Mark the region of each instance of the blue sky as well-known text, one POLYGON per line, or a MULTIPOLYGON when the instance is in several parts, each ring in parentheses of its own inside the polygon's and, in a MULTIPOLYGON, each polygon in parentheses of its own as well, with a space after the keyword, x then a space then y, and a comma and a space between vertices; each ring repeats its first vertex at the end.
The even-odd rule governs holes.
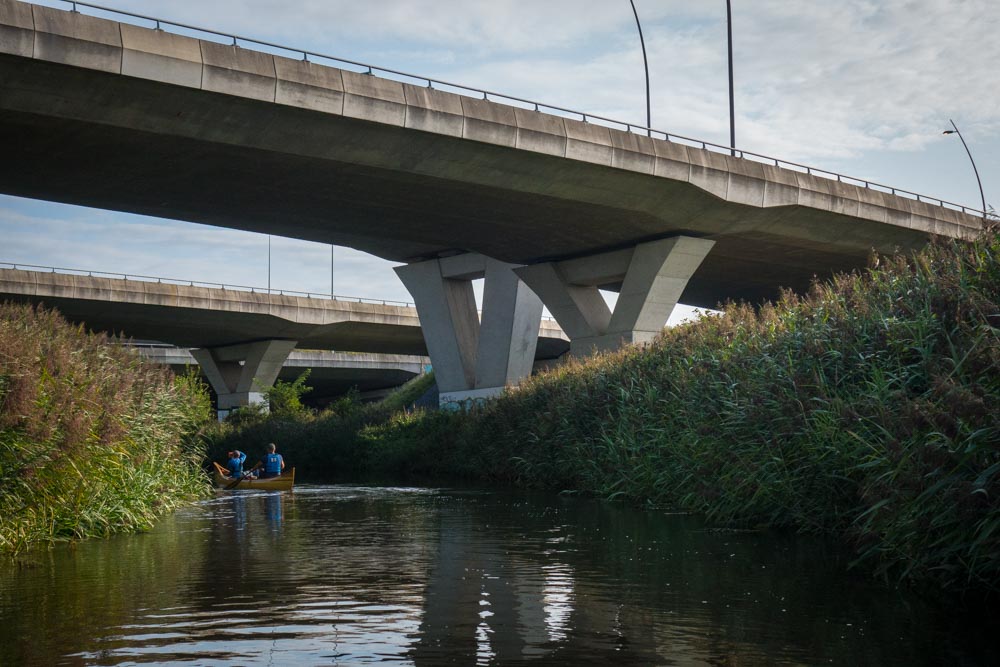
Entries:
MULTIPOLYGON (((1000 204, 1000 8, 994 0, 850 0, 839 2, 776 0, 733 0, 738 147, 977 207, 981 199, 972 170, 958 137, 941 135, 952 117, 963 132, 978 163, 988 203, 1000 204)), ((638 123, 646 117, 642 58, 628 0, 530 2, 526 0, 307 0, 193 1, 106 0, 99 4, 313 50, 638 123)), ((246 285, 267 284, 267 236, 0 196, 0 261, 134 273, 246 285)), ((637 1, 649 55, 654 128, 719 143, 729 142, 724 2, 637 1)), ((276 237, 272 241, 271 284, 278 288, 328 292, 331 286, 331 247, 276 237)), ((408 294, 385 261, 345 248, 333 250, 332 283, 337 294, 408 300, 408 294)))

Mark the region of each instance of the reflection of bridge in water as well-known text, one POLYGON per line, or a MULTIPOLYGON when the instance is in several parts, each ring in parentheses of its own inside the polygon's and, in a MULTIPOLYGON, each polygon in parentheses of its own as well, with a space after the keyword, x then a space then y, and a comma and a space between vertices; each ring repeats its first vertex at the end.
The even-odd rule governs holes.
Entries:
MULTIPOLYGON (((810 538, 704 531, 696 519, 573 498, 562 502, 554 496, 325 486, 278 495, 281 510, 261 505, 263 497, 238 499, 234 519, 215 525, 217 553, 205 553, 207 573, 221 566, 248 573, 281 572, 256 595, 282 597, 291 603, 274 612, 273 625, 292 629, 285 639, 306 638, 316 646, 336 642, 344 662, 409 658, 416 665, 466 664, 653 665, 675 660, 677 664, 727 664, 738 657, 752 664, 767 664, 775 656, 813 655, 818 644, 840 664, 852 664, 853 646, 842 641, 843 625, 800 622, 803 617, 855 619, 857 600, 871 594, 868 582, 845 579, 827 546, 810 538), (830 579, 841 581, 843 595, 830 592, 830 579), (284 517, 279 528, 260 514, 284 517), (285 572, 293 558, 297 573, 285 572)), ((891 609, 866 611, 871 626, 893 626, 891 609)))
MULTIPOLYGON (((654 632, 654 617, 631 592, 624 595, 576 578, 577 569, 604 568, 608 554, 595 552, 596 560, 573 549, 574 531, 553 529, 548 517, 536 516, 521 524, 524 515, 502 517, 495 533, 490 530, 497 498, 481 504, 479 494, 440 495, 436 491, 336 487, 283 494, 233 497, 231 518, 213 523, 215 550, 205 553, 201 568, 210 573, 221 568, 238 573, 275 572, 274 579, 255 585, 254 595, 300 602, 277 610, 273 624, 306 632, 315 625, 330 624, 325 640, 337 642, 347 663, 364 657, 408 657, 416 665, 467 664, 517 664, 559 658, 561 664, 573 664, 575 657, 591 663, 601 654, 612 664, 625 648, 633 664, 656 664, 663 639, 654 632), (295 577, 284 578, 290 557, 295 558, 295 577)), ((231 595, 221 589, 211 595, 220 605, 231 595)), ((294 632, 277 634, 278 641, 297 637, 294 632)), ((682 644, 673 644, 672 650, 685 650, 682 644)))
POLYGON ((989 615, 956 612, 843 571, 846 560, 838 545, 805 536, 705 531, 696 518, 548 494, 304 485, 289 493, 238 492, 213 499, 169 517, 147 534, 92 541, 50 551, 32 567, 0 563, 0 664, 135 663, 350 664, 397 661, 430 666, 445 664, 543 665, 930 664, 997 664, 996 623, 989 615))

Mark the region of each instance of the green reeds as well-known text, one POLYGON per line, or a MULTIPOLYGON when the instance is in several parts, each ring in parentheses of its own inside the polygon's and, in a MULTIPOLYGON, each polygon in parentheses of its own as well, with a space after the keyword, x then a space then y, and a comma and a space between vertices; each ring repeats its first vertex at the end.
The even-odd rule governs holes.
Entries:
POLYGON ((993 234, 971 244, 935 244, 913 257, 880 258, 878 267, 815 285, 807 295, 784 294, 777 303, 756 308, 729 303, 721 314, 666 331, 654 345, 576 361, 531 379, 518 389, 466 415, 433 415, 368 430, 363 441, 371 462, 383 461, 380 451, 410 451, 410 463, 393 459, 393 469, 413 467, 433 454, 437 467, 486 480, 547 488, 580 490, 702 513, 721 525, 779 526, 843 536, 856 547, 859 562, 892 580, 928 581, 950 591, 1000 590, 1000 241, 993 234))
POLYGON ((105 338, 67 323, 54 311, 22 305, 0 304, 0 552, 16 553, 32 545, 61 539, 77 539, 148 528, 157 518, 180 503, 205 494, 208 482, 199 469, 203 453, 199 435, 211 413, 207 392, 194 376, 174 377, 167 369, 142 361, 137 355, 105 338))

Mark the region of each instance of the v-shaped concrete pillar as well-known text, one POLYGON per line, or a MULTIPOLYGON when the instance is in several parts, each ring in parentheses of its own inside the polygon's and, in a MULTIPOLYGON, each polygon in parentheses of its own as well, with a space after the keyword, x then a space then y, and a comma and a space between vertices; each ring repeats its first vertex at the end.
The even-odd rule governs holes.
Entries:
POLYGON ((584 355, 597 351, 615 349, 626 343, 647 343, 661 332, 690 278, 714 244, 711 240, 680 236, 639 244, 632 248, 569 260, 532 265, 514 269, 515 273, 538 295, 571 340, 571 354, 584 355), (613 313, 599 292, 600 287, 619 291, 619 298, 613 313))
POLYGON ((289 354, 296 347, 297 341, 279 340, 266 340, 257 342, 221 347, 193 349, 191 353, 199 365, 218 397, 218 408, 221 413, 252 403, 264 402, 264 392, 272 386, 289 354))
POLYGON ((541 301, 512 271, 517 265, 508 264, 477 254, 471 253, 395 267, 396 272, 414 299, 443 404, 495 395, 508 385, 515 385, 530 374, 534 360, 542 309, 541 301), (477 312, 471 280, 484 277, 483 311, 481 321, 477 312))

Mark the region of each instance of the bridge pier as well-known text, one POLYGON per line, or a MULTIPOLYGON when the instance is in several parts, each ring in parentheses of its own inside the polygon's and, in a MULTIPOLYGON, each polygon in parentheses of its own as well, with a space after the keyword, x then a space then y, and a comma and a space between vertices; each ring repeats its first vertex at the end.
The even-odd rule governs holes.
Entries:
POLYGON ((627 343, 645 343, 654 339, 662 330, 688 282, 714 244, 712 240, 679 236, 638 244, 631 248, 579 258, 520 267, 513 270, 541 299, 571 340, 570 354, 580 357, 600 351, 616 349, 627 343), (613 313, 599 292, 601 288, 619 292, 619 298, 613 313))
POLYGON ((273 385, 290 352, 295 348, 297 341, 281 340, 265 340, 249 343, 218 347, 193 349, 189 352, 196 360, 217 395, 219 418, 223 418, 233 409, 251 404, 264 402, 264 392, 273 385))
POLYGON ((440 392, 440 405, 457 404, 470 399, 486 398, 499 394, 507 385, 515 385, 530 374, 534 360, 542 310, 542 302, 512 271, 517 267, 479 254, 470 253, 395 267, 395 271, 414 299, 426 344, 440 392), (472 280, 484 278, 482 318, 477 313, 472 280))

